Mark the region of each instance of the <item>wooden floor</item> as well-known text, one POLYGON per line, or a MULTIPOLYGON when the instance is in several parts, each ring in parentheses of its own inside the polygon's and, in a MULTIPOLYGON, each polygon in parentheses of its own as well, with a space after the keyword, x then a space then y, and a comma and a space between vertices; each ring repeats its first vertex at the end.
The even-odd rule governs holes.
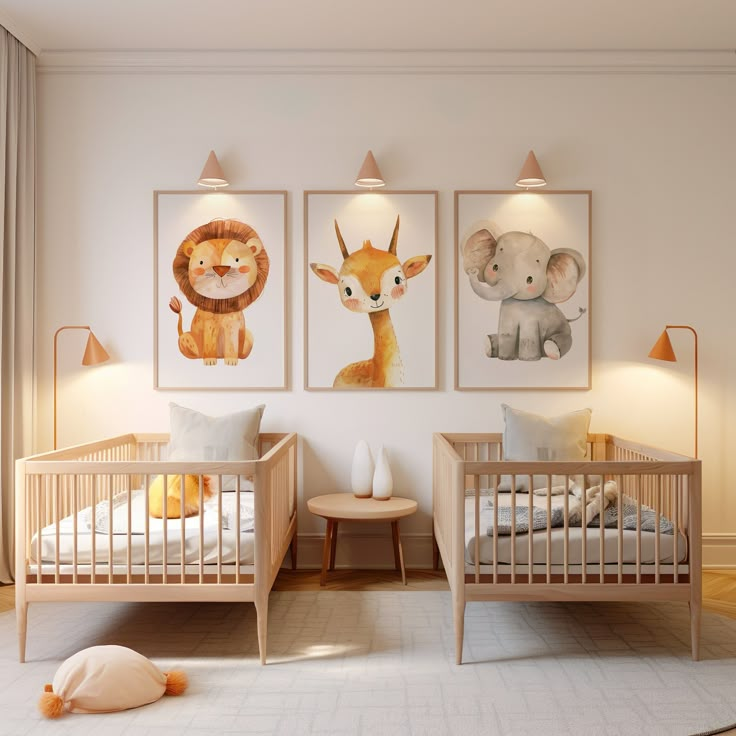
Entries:
MULTIPOLYGON (((338 570, 329 573, 325 590, 447 590, 449 587, 443 571, 437 572, 429 570, 407 570, 407 586, 402 585, 399 573, 393 570, 338 570)), ((708 571, 703 573, 703 605, 705 610, 712 611, 736 619, 736 570, 712 572, 708 571)), ((320 570, 302 570, 298 571, 282 570, 277 578, 273 589, 278 591, 293 590, 319 590, 320 570)), ((14 586, 0 586, 0 612, 14 609, 14 586)))

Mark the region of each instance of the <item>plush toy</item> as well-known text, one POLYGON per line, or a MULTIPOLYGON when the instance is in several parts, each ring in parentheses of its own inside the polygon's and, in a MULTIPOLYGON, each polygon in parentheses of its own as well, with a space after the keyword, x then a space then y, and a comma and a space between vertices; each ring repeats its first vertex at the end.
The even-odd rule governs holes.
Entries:
POLYGON ((162 672, 146 657, 128 648, 115 645, 89 647, 68 658, 57 670, 52 685, 47 684, 38 705, 40 711, 46 718, 57 718, 65 712, 80 713, 102 713, 119 711, 152 703, 164 695, 178 695, 185 691, 188 683, 186 675, 180 671, 162 672))
MULTIPOLYGON (((167 476, 167 484, 166 491, 167 503, 166 514, 167 518, 181 518, 181 474, 172 474, 167 476)), ((199 514, 199 475, 186 475, 184 490, 184 517, 193 516, 199 514)), ((149 512, 152 517, 163 518, 163 499, 164 493, 163 476, 159 475, 154 480, 149 488, 149 512)), ((203 497, 204 501, 213 495, 210 477, 206 475, 202 477, 203 497)))

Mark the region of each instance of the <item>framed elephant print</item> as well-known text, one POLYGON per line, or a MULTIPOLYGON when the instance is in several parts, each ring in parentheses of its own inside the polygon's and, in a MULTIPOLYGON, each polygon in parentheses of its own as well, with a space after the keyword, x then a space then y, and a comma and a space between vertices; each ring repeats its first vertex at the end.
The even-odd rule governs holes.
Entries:
POLYGON ((285 389, 287 385, 285 308, 286 283, 286 191, 155 191, 154 196, 154 389, 198 390, 285 389))
POLYGON ((304 195, 305 239, 305 387, 309 390, 356 390, 437 389, 437 191, 307 191, 304 195))
POLYGON ((591 191, 455 191, 455 288, 456 302, 455 389, 460 390, 507 389, 590 389, 591 385, 591 191))

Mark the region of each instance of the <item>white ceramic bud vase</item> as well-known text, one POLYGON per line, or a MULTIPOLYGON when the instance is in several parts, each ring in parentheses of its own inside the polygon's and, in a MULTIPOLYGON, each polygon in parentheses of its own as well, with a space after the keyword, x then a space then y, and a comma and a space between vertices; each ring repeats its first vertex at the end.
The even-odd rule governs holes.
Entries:
POLYGON ((372 486, 373 492, 373 498, 380 500, 387 500, 391 497, 393 489, 393 480, 385 449, 382 445, 378 450, 372 486))
POLYGON ((359 498, 367 498, 371 497, 372 493, 374 469, 374 464, 370 448, 365 440, 360 440, 357 444, 354 453, 351 474, 351 485, 354 495, 359 498))

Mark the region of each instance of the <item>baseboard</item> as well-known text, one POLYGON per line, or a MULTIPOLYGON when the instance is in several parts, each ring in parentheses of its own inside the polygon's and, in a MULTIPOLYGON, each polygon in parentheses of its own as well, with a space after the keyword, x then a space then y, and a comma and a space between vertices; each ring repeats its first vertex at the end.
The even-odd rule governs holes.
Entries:
MULTIPOLYGON (((393 551, 390 537, 365 534, 339 533, 336 552, 336 568, 365 569, 390 569, 394 568, 393 551)), ((716 570, 736 569, 736 534, 703 534, 703 569, 716 570)), ((405 567, 415 569, 432 569, 432 539, 430 534, 401 534, 405 567)), ((299 534, 298 541, 298 567, 306 569, 320 569, 325 536, 317 533, 299 534)))
POLYGON ((718 570, 719 569, 736 569, 736 534, 732 533, 724 534, 703 534, 703 541, 702 545, 703 557, 703 565, 704 569, 718 570))
MULTIPOLYGON (((391 537, 356 533, 339 533, 337 541, 335 567, 353 569, 394 569, 393 547, 391 537)), ((402 533, 401 538, 405 567, 411 569, 432 569, 432 539, 430 534, 420 534, 402 533)), ((324 535, 314 533, 298 534, 298 569, 321 569, 324 540, 324 535)), ((290 564, 287 556, 286 564, 290 564)))

